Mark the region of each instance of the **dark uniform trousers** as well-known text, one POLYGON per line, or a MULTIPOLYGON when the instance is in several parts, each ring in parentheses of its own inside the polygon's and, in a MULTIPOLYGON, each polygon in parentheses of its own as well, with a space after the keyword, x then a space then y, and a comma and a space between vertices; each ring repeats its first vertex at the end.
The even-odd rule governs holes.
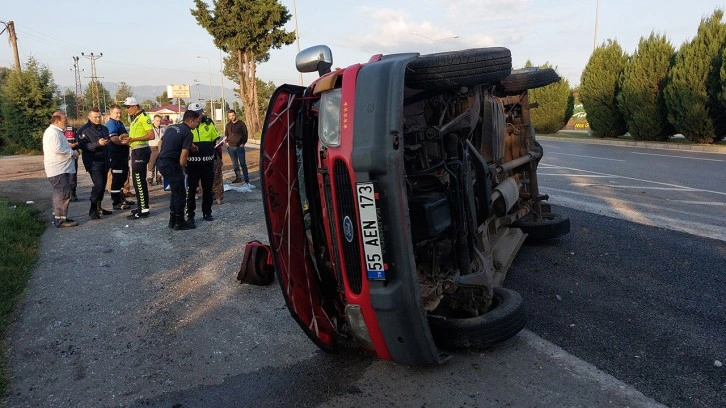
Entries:
POLYGON ((88 170, 93 184, 90 200, 91 202, 100 204, 103 199, 106 187, 108 170, 107 163, 102 160, 93 160, 88 170))
POLYGON ((132 183, 134 184, 137 196, 137 208, 143 212, 147 212, 149 208, 149 201, 148 188, 146 178, 147 165, 150 159, 151 151, 150 146, 145 146, 145 147, 133 149, 131 151, 132 183))
POLYGON ((116 157, 112 157, 110 161, 111 175, 111 187, 110 189, 113 205, 120 205, 124 200, 124 196, 122 192, 124 184, 125 184, 128 178, 128 158, 116 157))
POLYGON ((212 211, 214 173, 213 160, 207 161, 189 161, 187 167, 187 183, 188 187, 186 201, 186 211, 187 219, 194 219, 196 207, 196 189, 201 179, 202 193, 202 211, 203 215, 211 215, 212 211))
POLYGON ((162 158, 157 160, 157 167, 163 176, 169 183, 171 192, 170 201, 170 212, 177 216, 183 217, 185 209, 186 190, 184 180, 184 173, 182 168, 177 160, 162 158))

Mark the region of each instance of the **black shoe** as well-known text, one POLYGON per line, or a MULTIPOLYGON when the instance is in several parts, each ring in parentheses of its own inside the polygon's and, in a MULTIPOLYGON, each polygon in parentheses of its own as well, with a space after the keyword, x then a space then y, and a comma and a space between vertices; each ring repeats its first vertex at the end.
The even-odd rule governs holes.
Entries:
POLYGON ((78 225, 77 222, 67 219, 56 223, 55 222, 55 226, 58 228, 61 228, 74 227, 78 225))
POLYGON ((123 200, 121 204, 124 205, 130 206, 134 206, 137 204, 134 202, 123 200))
POLYGON ((243 180, 238 177, 237 177, 230 183, 241 183, 242 181, 243 180))
POLYGON ((127 216, 127 219, 136 220, 142 218, 148 218, 149 214, 149 212, 142 212, 134 210, 133 210, 131 214, 132 215, 127 216))
POLYGON ((96 220, 100 219, 101 217, 99 213, 98 208, 96 204, 92 202, 88 213, 90 218, 96 220))
POLYGON ((113 212, 109 210, 104 209, 99 206, 99 208, 98 210, 100 214, 105 215, 109 215, 113 214, 113 212))
POLYGON ((203 220, 206 221, 213 221, 214 219, 214 218, 211 214, 207 214, 203 216, 203 220))
POLYGON ((119 204, 114 204, 113 207, 114 210, 126 210, 130 208, 130 205, 123 203, 119 204))
POLYGON ((169 228, 174 228, 174 227, 176 223, 176 217, 174 213, 170 213, 170 217, 168 225, 169 228))
POLYGON ((196 227, 195 219, 193 218, 188 218, 186 221, 187 224, 192 225, 195 227, 196 227))
POLYGON ((187 221, 188 222, 176 223, 173 227, 174 231, 183 230, 187 230, 194 229, 197 227, 196 226, 193 222, 191 223, 187 221))

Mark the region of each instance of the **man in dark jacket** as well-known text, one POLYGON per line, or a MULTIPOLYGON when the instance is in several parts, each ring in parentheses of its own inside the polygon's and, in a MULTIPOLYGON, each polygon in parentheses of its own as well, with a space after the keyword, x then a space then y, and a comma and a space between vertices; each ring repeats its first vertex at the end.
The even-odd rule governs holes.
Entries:
POLYGON ((246 165, 245 154, 245 145, 248 140, 248 131, 245 123, 238 119, 235 110, 229 110, 227 115, 229 120, 225 128, 225 143, 229 155, 233 164, 234 171, 236 176, 232 183, 241 183, 243 176, 244 183, 249 184, 248 169, 246 165), (239 173, 241 169, 242 174, 239 173))
POLYGON ((188 157, 191 149, 193 136, 192 131, 198 127, 202 116, 194 110, 187 110, 184 114, 182 123, 169 126, 166 131, 158 158, 157 165, 165 180, 168 180, 171 190, 169 227, 175 230, 187 230, 196 228, 195 223, 185 221, 185 206, 186 196, 184 174, 187 164, 188 157))
POLYGON ((126 201, 124 197, 123 188, 128 179, 129 169, 129 151, 128 132, 123 124, 120 120, 121 116, 121 107, 115 104, 110 107, 109 115, 110 116, 106 126, 109 132, 111 142, 108 146, 108 162, 112 175, 111 189, 110 190, 114 209, 122 210, 130 208, 134 203, 126 201))
POLYGON ((105 192, 108 169, 106 147, 109 143, 109 132, 107 128, 101 124, 101 114, 99 109, 94 107, 89 110, 88 117, 88 122, 78 129, 76 133, 76 137, 82 152, 82 160, 86 171, 90 174, 93 184, 90 198, 91 204, 89 212, 90 219, 100 219, 102 215, 110 215, 112 212, 101 207, 101 203, 105 192))

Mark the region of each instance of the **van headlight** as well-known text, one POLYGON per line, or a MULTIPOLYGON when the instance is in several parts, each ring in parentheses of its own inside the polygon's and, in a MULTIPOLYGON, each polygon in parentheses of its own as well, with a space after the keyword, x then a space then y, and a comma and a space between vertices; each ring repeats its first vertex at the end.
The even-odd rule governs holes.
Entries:
POLYGON ((319 131, 319 138, 322 144, 328 147, 339 147, 341 143, 340 126, 341 88, 337 88, 326 92, 321 95, 319 131))

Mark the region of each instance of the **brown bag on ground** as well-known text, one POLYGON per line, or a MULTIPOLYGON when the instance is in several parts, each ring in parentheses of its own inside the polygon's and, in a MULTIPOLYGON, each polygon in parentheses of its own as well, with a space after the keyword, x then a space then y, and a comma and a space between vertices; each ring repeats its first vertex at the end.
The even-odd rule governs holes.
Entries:
POLYGON ((241 283, 246 283, 256 285, 268 285, 274 281, 274 267, 272 261, 272 254, 269 245, 263 244, 259 241, 254 241, 246 242, 245 246, 243 260, 238 273, 237 278, 241 283))

